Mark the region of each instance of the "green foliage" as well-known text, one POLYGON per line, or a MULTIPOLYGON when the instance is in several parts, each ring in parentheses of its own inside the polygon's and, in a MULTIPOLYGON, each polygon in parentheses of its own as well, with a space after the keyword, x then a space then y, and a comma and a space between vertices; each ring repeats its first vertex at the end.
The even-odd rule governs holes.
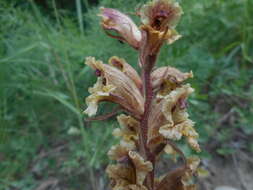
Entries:
MULTIPOLYGON (((86 56, 94 56, 105 61, 110 57, 114 55, 125 58, 131 65, 137 66, 137 58, 133 50, 126 45, 107 37, 99 27, 98 7, 89 5, 86 1, 76 1, 75 9, 66 10, 60 9, 58 4, 49 4, 50 8, 47 12, 42 6, 31 1, 21 2, 0 2, 0 99, 0 189, 33 189, 41 178, 46 178, 51 175, 62 177, 69 188, 78 189, 82 186, 91 187, 85 182, 93 180, 92 175, 107 162, 106 152, 113 142, 111 132, 116 124, 113 120, 106 123, 102 122, 96 122, 89 125, 85 124, 82 111, 85 107, 84 97, 88 95, 87 89, 96 81, 92 72, 83 63, 86 56), (58 150, 60 146, 64 151, 58 150)), ((252 96, 253 90, 252 82, 253 78, 252 60, 253 54, 253 22, 250 17, 253 13, 253 2, 249 0, 214 1, 180 0, 185 12, 178 30, 184 37, 173 45, 163 48, 159 61, 161 65, 175 65, 184 71, 192 70, 195 76, 191 81, 196 91, 189 101, 192 119, 196 122, 202 145, 207 144, 206 150, 217 150, 218 154, 227 155, 234 151, 234 142, 240 141, 241 147, 249 150, 253 147, 247 139, 253 134, 252 118, 253 114, 252 96)), ((101 0, 98 6, 112 7, 117 8, 127 13, 132 13, 143 1, 132 0, 128 2, 121 0, 101 0)), ((98 114, 109 112, 110 108, 102 106, 98 114)), ((133 18, 137 20, 133 13, 133 18)))

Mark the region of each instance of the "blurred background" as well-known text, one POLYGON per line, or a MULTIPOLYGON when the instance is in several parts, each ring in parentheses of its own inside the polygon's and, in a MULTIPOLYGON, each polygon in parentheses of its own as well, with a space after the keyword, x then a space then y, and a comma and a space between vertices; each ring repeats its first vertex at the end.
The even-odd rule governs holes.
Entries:
MULTIPOLYGON (((94 73, 84 65, 85 56, 93 56, 106 62, 112 56, 116 55, 125 59, 132 65, 137 68, 137 57, 136 52, 126 45, 108 37, 100 28, 98 15, 100 6, 116 8, 130 15, 139 24, 138 18, 134 14, 136 10, 145 0, 9 0, 0 0, 0 190, 99 190, 108 189, 108 180, 104 172, 106 166, 109 161, 106 154, 112 144, 117 144, 117 139, 112 138, 111 131, 118 126, 115 118, 102 122, 85 123, 82 111, 86 108, 85 99, 88 95, 87 89, 96 81, 94 73)), ((202 176, 198 181, 201 190, 211 190, 221 186, 230 186, 240 190, 253 190, 253 166, 253 25, 253 0, 179 0, 184 10, 184 14, 177 30, 183 37, 171 46, 163 47, 159 60, 159 65, 172 65, 183 71, 193 71, 195 77, 189 81, 195 89, 195 93, 189 99, 190 118, 196 122, 196 128, 200 135, 200 143, 203 151, 199 155, 202 159, 202 176)), ((98 115, 110 111, 113 105, 101 104, 98 115)), ((182 143, 181 147, 187 155, 195 154, 182 143)), ((165 157, 164 162, 165 166, 168 161, 165 157)))

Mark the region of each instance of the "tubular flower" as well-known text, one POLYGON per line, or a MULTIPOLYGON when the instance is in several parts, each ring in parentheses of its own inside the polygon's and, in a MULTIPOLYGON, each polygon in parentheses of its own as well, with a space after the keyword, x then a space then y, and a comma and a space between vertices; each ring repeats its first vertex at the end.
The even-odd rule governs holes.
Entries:
POLYGON ((142 96, 139 90, 135 84, 132 79, 131 79, 121 71, 109 65, 104 64, 100 61, 96 61, 95 58, 89 57, 86 60, 86 64, 95 70, 100 75, 99 84, 99 88, 92 88, 90 91, 91 95, 86 99, 88 106, 87 110, 84 112, 89 114, 89 116, 94 115, 96 112, 97 103, 101 101, 109 101, 117 103, 127 110, 135 114, 138 118, 143 112, 143 107, 144 101, 142 96), (102 88, 106 88, 106 94, 101 94, 104 96, 97 96, 97 89, 99 90, 102 88))
POLYGON ((104 30, 113 30, 120 34, 120 36, 114 36, 110 35, 110 36, 126 42, 128 43, 132 46, 137 49, 139 48, 139 44, 141 40, 141 33, 140 31, 133 21, 126 15, 115 9, 109 8, 104 8, 102 7, 100 16, 102 17, 102 21, 101 23, 104 30))
MULTIPOLYGON (((194 128, 194 123, 189 117, 187 110, 187 99, 194 90, 189 84, 185 84, 186 80, 193 77, 192 72, 182 72, 174 67, 166 66, 155 69, 155 65, 157 61, 160 49, 164 43, 170 44, 177 40, 180 36, 175 29, 182 13, 181 7, 173 0, 153 0, 142 7, 137 13, 140 17, 142 25, 138 28, 128 16, 114 9, 108 8, 101 8, 102 26, 108 35, 121 41, 126 42, 138 51, 138 61, 141 71, 140 76, 133 65, 132 67, 125 59, 114 56, 109 59, 108 65, 91 57, 86 58, 86 64, 94 70, 97 77, 97 83, 91 88, 89 88, 90 95, 85 99, 88 106, 85 113, 91 116, 96 114, 100 102, 105 101, 120 105, 111 113, 96 117, 99 121, 115 115, 115 110, 124 112, 116 117, 120 127, 113 129, 113 135, 119 139, 119 143, 112 146, 108 152, 108 157, 115 163, 107 167, 106 172, 110 178, 112 190, 195 190, 196 186, 192 183, 200 161, 197 157, 186 158, 183 151, 177 146, 176 142, 185 138, 186 143, 193 149, 199 153, 200 147, 198 143, 198 134, 194 128), (182 159, 183 165, 173 169, 161 176, 155 177, 158 168, 155 167, 159 157, 164 153, 170 154, 175 162, 178 154, 182 159), (115 31, 118 35, 112 35, 109 31, 115 31)), ((97 120, 94 116, 91 120, 97 120)))

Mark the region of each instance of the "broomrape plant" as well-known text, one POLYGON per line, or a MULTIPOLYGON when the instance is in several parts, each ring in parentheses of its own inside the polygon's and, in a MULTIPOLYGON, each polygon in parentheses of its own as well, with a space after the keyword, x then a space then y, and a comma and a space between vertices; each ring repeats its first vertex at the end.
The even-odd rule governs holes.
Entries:
MULTIPOLYGON (((114 9, 108 8, 101 8, 100 15, 102 19, 101 24, 106 33, 111 37, 127 43, 135 49, 139 55, 138 63, 141 70, 141 75, 130 65, 125 60, 115 56, 109 59, 109 64, 105 64, 101 61, 96 60, 92 57, 86 57, 86 64, 96 71, 97 81, 95 85, 89 89, 90 95, 85 99, 88 107, 84 112, 90 116, 96 115, 99 103, 103 101, 111 102, 119 105, 119 109, 125 113, 117 117, 120 127, 113 130, 113 135, 120 138, 120 144, 112 146, 108 153, 110 159, 115 160, 117 164, 109 165, 106 170, 110 178, 111 184, 113 190, 192 190, 197 188, 192 181, 192 177, 196 171, 200 160, 196 157, 186 158, 184 154, 175 143, 184 137, 191 148, 198 152, 201 150, 197 141, 198 135, 194 128, 194 122, 190 120, 187 111, 187 97, 194 91, 189 84, 183 83, 187 79, 193 77, 192 72, 184 73, 170 66, 155 69, 155 65, 162 45, 166 43, 170 45, 180 37, 175 28, 182 14, 182 10, 178 3, 171 0, 154 0, 140 7, 137 13, 141 20, 141 26, 137 27, 135 23, 126 15, 114 9), (170 154, 179 154, 183 160, 183 165, 160 177, 156 177, 155 173, 156 169, 156 163, 163 152, 170 154), (115 31, 118 35, 111 34, 110 31, 115 31)), ((107 118, 115 113, 91 118, 90 120, 107 118)))

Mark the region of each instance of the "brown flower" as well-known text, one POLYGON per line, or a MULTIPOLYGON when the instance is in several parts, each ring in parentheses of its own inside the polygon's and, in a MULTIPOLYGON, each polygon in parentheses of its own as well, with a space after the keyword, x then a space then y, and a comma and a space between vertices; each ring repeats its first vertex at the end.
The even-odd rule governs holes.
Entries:
POLYGON ((100 15, 102 18, 102 27, 106 30, 113 30, 120 34, 120 36, 114 36, 110 35, 110 36, 129 43, 132 46, 137 49, 139 48, 139 43, 141 39, 141 33, 138 28, 132 20, 126 15, 115 9, 109 8, 103 8, 102 6, 100 15))
POLYGON ((125 110, 130 112, 137 117, 139 117, 142 115, 144 107, 144 102, 143 97, 140 92, 140 91, 135 84, 132 79, 131 79, 125 74, 121 71, 109 65, 103 64, 102 61, 97 61, 92 57, 88 57, 86 60, 86 64, 95 70, 99 75, 98 82, 88 91, 92 94, 86 98, 86 103, 88 104, 88 108, 84 111, 90 116, 96 114, 98 103, 102 101, 108 101, 116 103, 122 106, 125 110))
POLYGON ((184 136, 185 136, 189 145, 195 150, 199 153, 200 149, 197 139, 198 139, 198 134, 193 127, 194 126, 194 122, 190 120, 186 108, 185 104, 186 99, 193 91, 189 84, 185 84, 173 90, 165 96, 154 99, 152 105, 153 109, 151 111, 149 119, 148 143, 150 148, 153 149, 160 146, 159 144, 164 143, 164 139, 179 140, 184 136))
POLYGON ((182 14, 182 10, 180 6, 172 0, 153 0, 153 1, 144 5, 140 10, 139 14, 143 25, 140 27, 142 32, 142 41, 140 45, 141 54, 140 55, 140 59, 141 65, 144 65, 146 55, 156 55, 165 41, 169 44, 171 44, 182 36, 174 29, 182 14))
POLYGON ((153 0, 153 1, 143 6, 140 12, 141 19, 143 24, 151 26, 154 29, 159 31, 163 31, 167 28, 171 28, 169 29, 175 28, 180 18, 182 13, 183 13, 181 8, 178 3, 173 1, 174 0, 153 0))

